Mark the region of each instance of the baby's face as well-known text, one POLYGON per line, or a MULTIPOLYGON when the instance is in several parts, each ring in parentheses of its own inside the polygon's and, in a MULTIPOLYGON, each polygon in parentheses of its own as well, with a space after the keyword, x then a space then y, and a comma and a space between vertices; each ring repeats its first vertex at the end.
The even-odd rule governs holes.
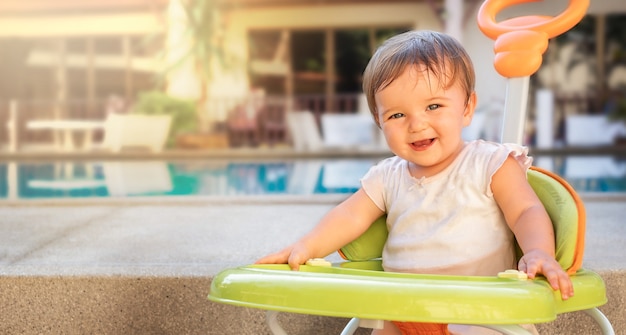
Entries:
POLYGON ((432 175, 440 171, 452 162, 463 146, 461 135, 462 129, 470 123, 476 102, 475 95, 471 95, 468 101, 466 93, 457 82, 447 89, 432 73, 425 72, 421 67, 410 66, 388 86, 376 93, 375 99, 378 112, 378 119, 391 151, 397 155, 415 164, 427 176, 432 175))

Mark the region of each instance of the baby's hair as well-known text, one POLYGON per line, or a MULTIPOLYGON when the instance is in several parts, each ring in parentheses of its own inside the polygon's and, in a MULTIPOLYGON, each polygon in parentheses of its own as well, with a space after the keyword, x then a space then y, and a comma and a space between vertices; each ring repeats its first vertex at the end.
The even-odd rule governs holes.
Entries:
POLYGON ((363 90, 366 96, 370 110, 377 124, 379 124, 375 98, 375 94, 386 87, 404 72, 407 66, 417 66, 424 67, 427 73, 436 76, 446 90, 458 82, 465 91, 468 99, 474 90, 475 82, 475 72, 470 58, 463 46, 455 39, 448 35, 434 31, 422 30, 420 31, 409 31, 392 37, 383 43, 373 55, 364 72, 363 79, 363 90))

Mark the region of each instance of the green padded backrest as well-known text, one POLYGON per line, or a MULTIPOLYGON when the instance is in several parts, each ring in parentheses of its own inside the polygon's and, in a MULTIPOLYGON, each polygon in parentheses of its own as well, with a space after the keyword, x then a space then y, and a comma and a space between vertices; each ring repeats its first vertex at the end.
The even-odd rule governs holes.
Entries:
MULTIPOLYGON (((582 202, 574 190, 560 177, 550 172, 533 167, 528 173, 528 181, 545 207, 553 223, 555 231, 556 258, 561 266, 571 274, 581 267, 584 245, 585 221, 585 211, 582 202)), ((382 216, 374 222, 366 232, 354 241, 339 250, 340 255, 345 259, 353 261, 362 261, 380 258, 388 233, 385 221, 386 216, 382 216)))
POLYGON ((338 252, 344 259, 352 261, 363 261, 375 259, 382 257, 382 251, 388 235, 388 231, 386 225, 386 215, 383 215, 374 222, 368 229, 368 230, 351 243, 341 248, 338 252))
POLYGON ((574 273, 581 267, 584 249, 584 242, 586 219, 585 209, 581 199, 571 186, 563 179, 557 175, 548 171, 537 168, 532 168, 528 173, 528 181, 543 204, 554 226, 555 234, 556 258, 561 266, 570 274, 574 273))

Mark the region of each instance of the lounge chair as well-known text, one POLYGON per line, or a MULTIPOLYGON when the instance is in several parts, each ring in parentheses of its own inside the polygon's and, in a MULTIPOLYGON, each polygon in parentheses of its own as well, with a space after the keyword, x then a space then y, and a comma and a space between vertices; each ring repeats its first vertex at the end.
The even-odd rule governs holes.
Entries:
POLYGON ((378 130, 370 115, 366 115, 358 113, 352 114, 326 113, 321 116, 319 126, 313 114, 309 111, 295 111, 287 114, 287 125, 292 138, 293 146, 296 151, 308 151, 352 149, 378 149, 385 146, 380 140, 378 130))
POLYGON ((114 152, 120 152, 123 148, 132 147, 140 147, 147 148, 153 152, 160 152, 164 147, 168 138, 172 119, 172 115, 154 115, 109 113, 105 121, 102 148, 110 150, 114 152))

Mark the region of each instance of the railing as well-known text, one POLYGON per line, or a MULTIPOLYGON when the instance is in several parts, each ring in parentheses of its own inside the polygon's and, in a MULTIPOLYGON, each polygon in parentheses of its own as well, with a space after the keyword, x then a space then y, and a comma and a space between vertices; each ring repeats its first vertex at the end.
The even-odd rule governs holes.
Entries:
MULTIPOLYGON (((219 128, 226 132, 231 139, 231 146, 288 145, 290 140, 286 125, 285 117, 290 105, 292 110, 307 110, 313 113, 319 125, 321 115, 325 113, 354 113, 363 108, 368 109, 361 94, 337 94, 330 101, 324 94, 297 95, 290 102, 286 96, 264 96, 262 100, 266 107, 245 112, 247 120, 247 140, 236 139, 241 133, 231 126, 236 123, 229 122, 241 116, 242 108, 255 101, 251 98, 234 100, 230 98, 211 101, 207 110, 218 111, 219 128)), ((87 106, 87 101, 69 101, 61 106, 52 101, 12 101, 0 100, 0 150, 19 150, 26 147, 53 143, 53 131, 31 130, 26 126, 29 121, 47 119, 63 119, 104 120, 112 108, 110 99, 97 101, 95 105, 87 106)), ((554 102, 557 121, 560 126, 555 135, 557 139, 563 137, 563 123, 566 115, 599 113, 602 109, 596 95, 572 94, 556 93, 554 102)), ((94 140, 99 141, 103 136, 103 130, 96 130, 94 140)))
POLYGON ((339 94, 334 96, 332 100, 321 94, 311 95, 296 95, 291 102, 287 96, 274 96, 264 97, 260 102, 258 98, 244 101, 230 111, 227 118, 226 127, 231 147, 267 145, 271 146, 283 144, 288 144, 290 140, 286 122, 286 112, 307 110, 313 114, 319 127, 321 115, 327 113, 356 113, 359 107, 360 94, 339 94))
MULTIPOLYGON (((123 110, 115 110, 110 99, 96 101, 92 106, 87 106, 87 100, 75 100, 69 101, 62 105, 50 100, 44 101, 0 100, 0 149, 5 150, 6 148, 18 150, 31 146, 50 144, 54 140, 52 131, 28 129, 27 122, 34 120, 75 119, 84 120, 105 120, 108 113, 113 112, 127 112, 123 110)), ((270 96, 262 98, 270 108, 253 111, 250 116, 253 120, 253 128, 261 134, 256 144, 288 144, 289 136, 286 127, 285 114, 289 106, 287 97, 281 96, 270 96)), ((293 98, 291 105, 293 110, 306 110, 311 111, 319 122, 320 116, 325 113, 355 113, 359 107, 359 94, 341 94, 335 95, 331 102, 322 94, 317 95, 300 95, 293 98)), ((209 102, 208 111, 215 111, 217 115, 212 118, 220 121, 221 129, 228 129, 228 121, 240 110, 242 105, 249 103, 251 99, 240 99, 236 100, 229 98, 227 99, 215 99, 209 102)), ((103 136, 103 131, 99 130, 94 133, 94 141, 100 141, 103 136)))

